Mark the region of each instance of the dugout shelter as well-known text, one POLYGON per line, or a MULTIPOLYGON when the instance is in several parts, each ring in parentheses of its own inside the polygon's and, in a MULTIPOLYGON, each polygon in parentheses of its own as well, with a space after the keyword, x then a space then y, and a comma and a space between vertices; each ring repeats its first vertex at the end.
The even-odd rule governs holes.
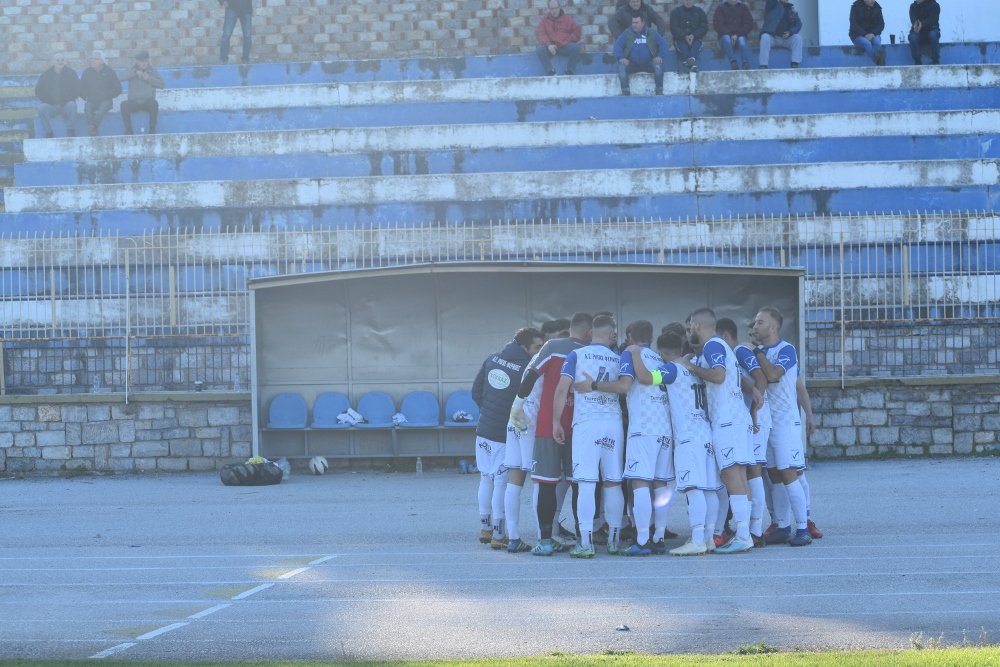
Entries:
POLYGON ((803 360, 803 270, 562 262, 558 263, 440 263, 262 278, 251 281, 251 347, 254 453, 270 458, 325 456, 333 458, 362 458, 473 455, 472 427, 444 426, 446 400, 453 392, 469 390, 483 360, 510 341, 516 329, 580 312, 612 311, 617 318, 621 338, 628 323, 641 318, 652 321, 655 335, 666 322, 682 321, 690 311, 708 304, 719 317, 731 317, 744 333, 747 323, 761 306, 776 305, 784 315, 783 337, 797 345, 803 360), (397 412, 406 394, 428 391, 438 402, 437 424, 420 427, 357 428, 312 428, 317 396, 331 393, 345 395, 350 406, 357 407, 362 395, 380 391, 389 395, 397 412), (283 428, 269 428, 270 407, 278 395, 300 397, 307 413, 305 423, 283 428))

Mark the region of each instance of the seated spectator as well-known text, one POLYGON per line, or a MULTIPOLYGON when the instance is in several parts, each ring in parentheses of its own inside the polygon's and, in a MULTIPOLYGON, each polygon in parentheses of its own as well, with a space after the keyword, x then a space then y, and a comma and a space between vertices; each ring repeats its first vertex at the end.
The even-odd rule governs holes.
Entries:
POLYGON ((622 95, 630 95, 630 74, 641 71, 654 73, 656 95, 662 94, 663 82, 663 62, 661 54, 669 49, 665 40, 654 26, 647 27, 642 16, 634 16, 631 27, 619 36, 614 45, 614 54, 618 62, 618 71, 622 95))
POLYGON ((100 125, 107 113, 111 110, 114 98, 121 94, 122 88, 119 80, 115 72, 105 64, 102 52, 94 51, 89 60, 90 65, 83 73, 81 78, 80 95, 85 101, 84 113, 90 136, 97 136, 100 125))
POLYGON ((80 82, 77 73, 66 65, 66 58, 64 54, 58 53, 53 55, 52 66, 41 75, 35 87, 35 94, 41 103, 39 110, 39 117, 46 139, 54 136, 51 120, 62 116, 66 124, 68 136, 76 136, 77 108, 80 82))
POLYGON ((144 50, 136 54, 134 67, 131 71, 123 76, 122 81, 129 81, 127 99, 121 103, 120 109, 126 134, 133 135, 133 128, 131 120, 132 114, 137 111, 146 111, 149 115, 149 134, 155 134, 158 114, 158 103, 155 98, 157 89, 164 87, 164 81, 156 71, 150 67, 149 54, 144 50))
POLYGON ((713 26, 719 36, 719 42, 730 64, 731 69, 736 70, 740 69, 740 64, 737 59, 736 51, 738 50, 739 56, 742 61, 742 70, 750 69, 750 51, 748 43, 748 37, 755 27, 752 15, 748 7, 739 0, 725 0, 719 4, 713 16, 713 26))
POLYGON ((702 47, 702 41, 708 30, 708 21, 707 16, 702 8, 694 6, 694 0, 682 0, 682 4, 676 7, 670 14, 670 27, 678 57, 679 69, 685 68, 692 72, 697 71, 697 60, 702 47))
POLYGON ((567 57, 566 75, 573 75, 575 67, 581 55, 581 50, 579 44, 581 37, 581 29, 577 22, 563 10, 559 0, 549 0, 547 13, 543 17, 536 29, 536 36, 539 43, 536 49, 536 53, 543 67, 548 75, 555 75, 555 70, 552 63, 552 56, 567 57))
POLYGON ((791 68, 798 68, 803 58, 803 38, 799 33, 802 27, 802 22, 790 0, 766 0, 764 19, 761 30, 759 63, 761 69, 768 69, 770 52, 773 47, 788 48, 791 52, 791 68))
POLYGON ((641 16, 645 26, 654 27, 661 35, 665 34, 667 27, 666 23, 656 11, 642 0, 628 0, 628 2, 619 5, 615 13, 608 22, 613 42, 626 30, 632 26, 632 19, 636 16, 641 16))
POLYGON ((922 65, 922 50, 925 45, 930 55, 932 64, 939 64, 940 58, 940 28, 939 24, 940 6, 936 0, 914 0, 909 9, 909 15, 911 22, 911 30, 908 39, 914 63, 918 65, 922 65))
POLYGON ((880 66, 885 64, 885 53, 881 44, 881 34, 885 26, 881 7, 876 0, 855 0, 850 11, 850 24, 849 35, 852 42, 872 59, 875 64, 880 66))

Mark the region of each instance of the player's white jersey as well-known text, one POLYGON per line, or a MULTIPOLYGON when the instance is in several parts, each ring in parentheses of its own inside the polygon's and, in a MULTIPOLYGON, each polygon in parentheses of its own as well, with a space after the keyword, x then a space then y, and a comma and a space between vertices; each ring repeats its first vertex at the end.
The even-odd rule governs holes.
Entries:
POLYGON ((720 367, 725 368, 725 380, 720 384, 706 382, 709 421, 716 425, 731 423, 745 425, 749 422, 749 414, 746 409, 740 384, 740 376, 736 356, 727 343, 719 337, 714 337, 705 342, 701 355, 695 358, 696 364, 705 370, 720 367))
MULTIPOLYGON (((759 364, 751 348, 745 344, 739 344, 733 350, 738 362, 740 373, 746 377, 753 381, 752 371, 760 369, 759 364)), ((762 428, 769 427, 771 420, 769 399, 765 390, 762 404, 757 413, 757 422, 762 428)), ((752 402, 752 394, 744 394, 745 405, 749 408, 752 402)))
MULTIPOLYGON (((544 384, 544 375, 539 375, 529 394, 525 399, 523 406, 524 412, 528 420, 529 427, 533 429, 540 406, 541 397, 544 384)), ((522 383, 530 368, 534 368, 538 358, 537 353, 526 366, 521 378, 522 383)))
POLYGON ((706 398, 705 383, 691 372, 675 363, 669 362, 659 368, 663 376, 662 384, 666 386, 674 439, 676 443, 696 442, 700 444, 711 443, 711 427, 706 414, 706 398))
POLYGON ((800 419, 796 388, 798 373, 797 355, 794 346, 783 340, 779 340, 775 345, 765 348, 766 357, 771 364, 782 367, 785 372, 777 382, 769 383, 766 392, 769 400, 772 422, 776 427, 799 423, 800 419))
MULTIPOLYGON (((672 433, 666 389, 653 385, 642 385, 636 379, 634 367, 635 360, 630 352, 625 352, 621 357, 620 376, 627 376, 633 378, 633 383, 626 397, 629 417, 628 435, 645 435, 657 437, 665 436, 670 437, 672 433)), ((641 361, 648 370, 654 371, 664 364, 662 358, 647 346, 643 346, 641 352, 641 361)))
MULTIPOLYGON (((585 380, 584 372, 594 381, 613 382, 618 379, 620 370, 620 356, 604 344, 591 344, 572 351, 566 356, 560 375, 572 378, 574 383, 585 380)), ((621 419, 621 409, 617 393, 592 391, 575 396, 573 419, 573 424, 594 420, 621 419)))

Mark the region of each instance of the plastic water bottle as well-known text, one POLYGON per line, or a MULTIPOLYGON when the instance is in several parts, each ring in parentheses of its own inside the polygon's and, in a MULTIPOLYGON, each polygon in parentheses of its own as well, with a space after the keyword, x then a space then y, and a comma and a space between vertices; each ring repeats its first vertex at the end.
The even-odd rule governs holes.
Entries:
POLYGON ((276 460, 275 463, 282 471, 282 476, 283 480, 290 478, 291 468, 289 461, 283 457, 276 460))
POLYGON ((422 477, 423 473, 423 466, 421 457, 418 457, 416 461, 415 468, 415 472, 417 477, 422 477))

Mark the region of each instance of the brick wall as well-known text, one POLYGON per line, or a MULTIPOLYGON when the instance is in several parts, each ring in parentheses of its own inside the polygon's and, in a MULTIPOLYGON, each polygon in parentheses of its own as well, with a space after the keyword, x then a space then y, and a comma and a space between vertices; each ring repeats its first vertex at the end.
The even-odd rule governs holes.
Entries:
MULTIPOLYGON (((548 0, 449 0, 349 3, 326 0, 255 0, 253 60, 260 62, 335 60, 416 56, 492 55, 531 51, 535 47, 534 28, 548 0)), ((5 0, 0 8, 4 74, 36 74, 47 68, 51 52, 68 51, 79 70, 91 49, 102 49, 113 67, 127 66, 136 50, 148 48, 156 65, 216 64, 223 13, 215 0, 154 0, 127 2, 120 0, 5 0)), ((600 53, 608 50, 607 18, 614 13, 614 0, 581 0, 566 3, 567 10, 582 25, 584 50, 600 53)), ((665 18, 679 0, 650 2, 665 18)), ((764 0, 747 0, 759 25, 764 0)), ((701 0, 697 4, 711 14, 719 0, 701 0)), ((233 39, 233 54, 239 55, 240 30, 237 26, 233 39)), ((714 33, 710 31, 707 44, 714 47, 714 33)))
MULTIPOLYGON (((252 444, 251 408, 245 395, 143 395, 124 406, 119 395, 113 399, 97 396, 21 397, 0 405, 0 474, 50 473, 74 470, 118 472, 213 470, 230 461, 249 458, 252 444)), ((994 382, 909 385, 898 383, 870 384, 842 389, 818 383, 809 389, 819 427, 810 440, 810 457, 817 460, 881 456, 940 456, 1000 453, 1000 383, 994 382)))

